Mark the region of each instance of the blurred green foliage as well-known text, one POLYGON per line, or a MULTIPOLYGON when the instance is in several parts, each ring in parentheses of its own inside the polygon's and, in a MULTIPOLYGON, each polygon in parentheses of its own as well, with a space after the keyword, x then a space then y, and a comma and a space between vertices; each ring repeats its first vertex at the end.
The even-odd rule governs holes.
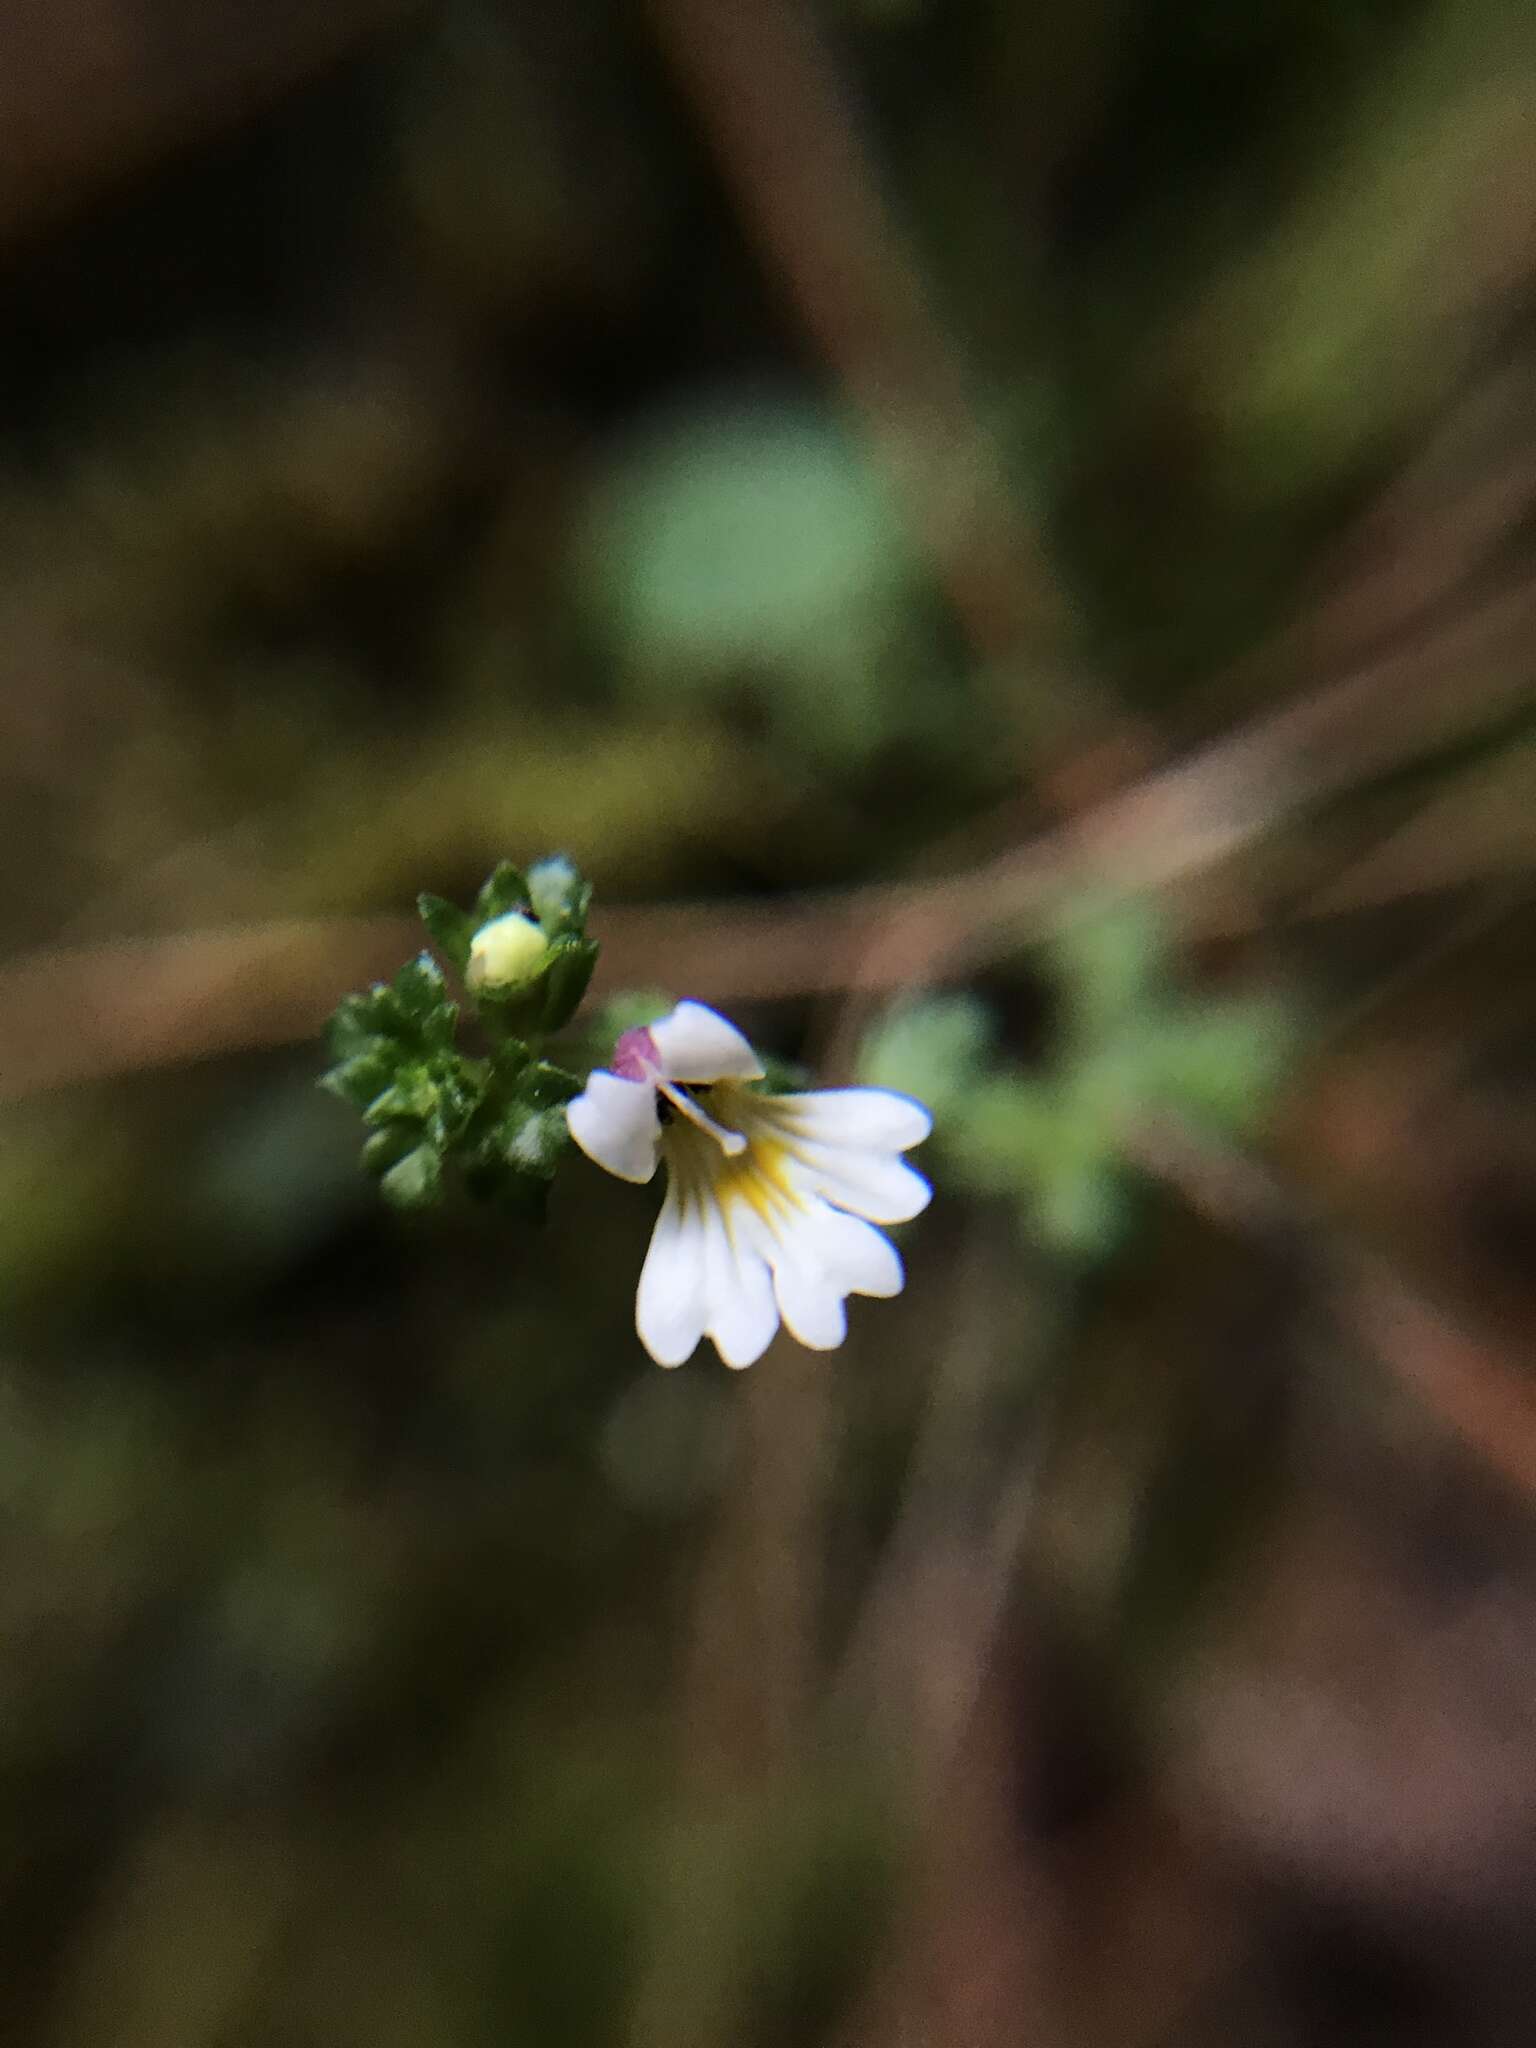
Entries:
POLYGON ((861 1079, 915 1095, 934 1109, 939 1150, 951 1160, 958 1185, 1015 1198, 1025 1234, 1064 1254, 1101 1258, 1121 1242, 1133 1219, 1131 1187, 1145 1139, 1163 1117, 1221 1139, 1248 1137, 1261 1129, 1286 1075, 1296 1035, 1290 1009, 1273 995, 1192 1001, 1171 988, 1167 940, 1154 908, 1140 899, 1104 905, 1087 902, 1070 907, 1048 963, 1060 997, 1062 1020, 1048 1062, 1035 1072, 1001 1056, 986 1004, 971 996, 921 998, 896 1009, 875 1028, 860 1054, 861 1079))

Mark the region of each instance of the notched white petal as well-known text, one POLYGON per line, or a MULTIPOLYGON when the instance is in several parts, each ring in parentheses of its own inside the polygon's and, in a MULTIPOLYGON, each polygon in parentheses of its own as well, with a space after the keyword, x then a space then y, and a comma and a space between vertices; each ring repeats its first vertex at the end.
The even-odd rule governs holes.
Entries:
POLYGON ((879 1298, 890 1298, 901 1291, 905 1277, 900 1255, 890 1241, 867 1221, 820 1204, 814 1225, 816 1245, 829 1275, 844 1292, 879 1298))
POLYGON ((636 1330, 644 1347, 658 1364, 669 1367, 681 1365, 695 1350, 703 1334, 707 1317, 704 1254, 699 1210, 685 1207, 673 1186, 669 1188, 641 1274, 636 1303, 636 1330))
POLYGON ((931 1134, 932 1118, 926 1107, 913 1098, 882 1089, 855 1087, 807 1092, 769 1098, 786 1129, 809 1140, 857 1148, 900 1152, 920 1143, 931 1134))
POLYGON ((795 1174, 837 1208, 880 1225, 909 1221, 928 1206, 933 1192, 924 1177, 893 1154, 808 1143, 795 1147, 795 1174))
POLYGON ((727 1365, 742 1367, 761 1355, 778 1321, 774 1311, 772 1326, 764 1327, 763 1287, 767 1277, 760 1258, 733 1234, 719 1205, 710 1194, 703 1195, 700 1241, 706 1333, 727 1365))
POLYGON ((654 1175, 659 1157, 660 1127, 654 1090, 649 1083, 625 1079, 603 1069, 592 1073, 583 1092, 566 1107, 567 1123, 572 1139, 589 1158, 615 1176, 636 1183, 648 1182, 654 1175))
POLYGON ((785 1327, 802 1344, 813 1350, 830 1350, 839 1347, 846 1338, 847 1326, 844 1299, 834 1281, 820 1266, 801 1256, 782 1256, 774 1270, 775 1293, 785 1327))
POLYGON ((712 1310, 708 1332, 726 1366, 743 1369, 759 1360, 778 1330, 780 1320, 768 1263, 755 1249, 737 1242, 728 1277, 723 1280, 712 1310))
POLYGON ((707 1007, 691 1000, 679 1003, 668 1016, 648 1026, 667 1078, 687 1083, 709 1083, 724 1079, 760 1079, 765 1071, 748 1041, 732 1024, 707 1007))

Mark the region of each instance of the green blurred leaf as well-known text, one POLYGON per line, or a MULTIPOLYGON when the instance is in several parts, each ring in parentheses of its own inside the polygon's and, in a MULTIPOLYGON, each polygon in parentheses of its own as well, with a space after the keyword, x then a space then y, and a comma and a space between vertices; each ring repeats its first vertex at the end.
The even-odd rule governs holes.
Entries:
POLYGON ((1135 1015, 1151 998, 1166 972, 1168 946, 1164 924, 1155 907, 1144 898, 1128 898, 1103 906, 1088 905, 1057 935, 1052 951, 1078 1029, 1087 1035, 1113 1029, 1135 1015))
POLYGON ((974 1086, 955 1102, 942 1135, 963 1176, 985 1191, 1014 1193, 1057 1168, 1064 1159, 1077 1160, 1086 1149, 1058 1090, 1053 1084, 1000 1075, 974 1086))
POLYGON ((918 999, 889 1010, 867 1037, 859 1055, 858 1076, 864 1083, 916 1097, 929 1108, 938 1124, 948 1120, 983 1068, 994 1033, 993 1019, 983 1003, 967 994, 918 999))
POLYGON ((1235 1136, 1251 1132, 1265 1120, 1296 1051, 1297 1029, 1294 1014, 1280 1001, 1263 996, 1204 1007, 1189 1002, 1155 1020, 1145 1049, 1151 1084, 1167 1107, 1235 1136))
POLYGON ((1101 1256, 1114 1249, 1123 1235, 1132 1207, 1126 1183, 1107 1158, 1054 1173, 1043 1181, 1027 1205, 1027 1222, 1047 1244, 1060 1251, 1078 1255, 1101 1256))
POLYGON ((766 404, 736 411, 702 411, 665 425, 633 452, 599 507, 600 542, 595 557, 626 632, 640 651, 663 662, 759 660, 801 651, 854 607, 889 594, 904 574, 904 538, 883 486, 830 419, 808 406, 766 404))

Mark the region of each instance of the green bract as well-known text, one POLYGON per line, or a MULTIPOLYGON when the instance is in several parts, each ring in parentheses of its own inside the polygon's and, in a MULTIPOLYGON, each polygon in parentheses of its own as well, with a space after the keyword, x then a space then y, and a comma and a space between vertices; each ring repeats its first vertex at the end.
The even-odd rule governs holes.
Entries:
POLYGON ((582 1086, 576 1075, 542 1057, 543 1041, 571 1021, 591 977, 599 948, 584 934, 591 889, 568 859, 556 855, 524 873, 508 862, 493 870, 468 911, 431 894, 418 899, 424 925, 450 967, 465 980, 464 1006, 451 999, 443 969, 427 952, 403 966, 391 981, 343 999, 329 1023, 328 1041, 333 1063, 319 1084, 360 1111, 367 1130, 361 1161, 391 1203, 405 1210, 436 1205, 453 1168, 474 1197, 537 1217, 568 1139, 563 1108, 582 1086), (479 1026, 480 1045, 465 1052, 458 1039, 465 1016, 479 1026))

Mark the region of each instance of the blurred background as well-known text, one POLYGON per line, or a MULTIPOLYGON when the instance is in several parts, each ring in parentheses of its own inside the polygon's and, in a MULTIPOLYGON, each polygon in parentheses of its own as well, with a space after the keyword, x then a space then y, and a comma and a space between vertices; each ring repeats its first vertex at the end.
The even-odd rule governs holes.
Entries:
POLYGON ((1512 0, 649 0, 13 1, 0 25, 0 946, 0 2031, 51 2048, 509 2048, 985 2048, 1529 2042, 1536 1864, 1536 696, 1536 14, 1512 0), (601 1004, 637 986, 716 1002, 782 1058, 913 1089, 936 1107, 933 1209, 903 1233, 907 1294, 855 1307, 845 1350, 659 1374, 631 1330, 654 1197, 568 1164, 537 1237, 462 1206, 402 1219, 356 1171, 356 1119, 315 1087, 330 1006, 417 947, 411 901, 561 848, 597 882, 601 1004))

